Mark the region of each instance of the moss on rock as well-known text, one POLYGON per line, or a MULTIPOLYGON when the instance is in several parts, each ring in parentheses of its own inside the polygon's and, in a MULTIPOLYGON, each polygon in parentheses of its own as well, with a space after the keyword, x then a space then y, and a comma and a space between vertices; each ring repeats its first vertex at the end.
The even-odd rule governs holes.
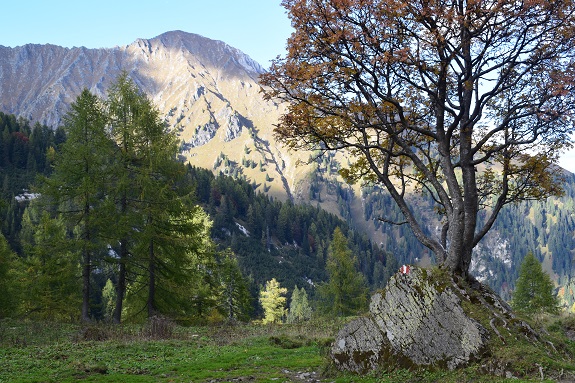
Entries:
POLYGON ((461 305, 461 299, 447 277, 440 270, 428 270, 412 267, 408 274, 396 274, 390 281, 386 289, 372 296, 369 315, 352 322, 341 330, 332 349, 332 354, 337 368, 358 372, 376 369, 380 367, 396 367, 431 366, 452 369, 465 365, 481 356, 485 350, 489 336, 486 328, 466 315, 461 305))
POLYGON ((385 289, 375 293, 372 297, 368 314, 349 323, 341 329, 331 349, 332 360, 338 369, 362 373, 372 370, 415 369, 454 369, 469 366, 483 373, 507 377, 534 376, 553 374, 560 376, 575 368, 572 362, 575 351, 575 342, 540 335, 524 319, 516 317, 509 305, 486 286, 463 279, 453 278, 445 271, 437 268, 427 269, 412 267, 410 273, 393 275, 385 289))

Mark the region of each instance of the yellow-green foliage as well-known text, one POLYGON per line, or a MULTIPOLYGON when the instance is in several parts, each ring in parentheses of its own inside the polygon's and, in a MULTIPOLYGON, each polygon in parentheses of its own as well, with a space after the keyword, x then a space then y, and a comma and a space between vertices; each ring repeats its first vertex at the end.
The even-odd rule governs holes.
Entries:
POLYGON ((266 281, 265 289, 260 292, 260 302, 264 310, 263 324, 280 322, 286 313, 285 307, 286 299, 284 295, 288 292, 286 288, 281 288, 279 282, 274 278, 267 282, 266 281))

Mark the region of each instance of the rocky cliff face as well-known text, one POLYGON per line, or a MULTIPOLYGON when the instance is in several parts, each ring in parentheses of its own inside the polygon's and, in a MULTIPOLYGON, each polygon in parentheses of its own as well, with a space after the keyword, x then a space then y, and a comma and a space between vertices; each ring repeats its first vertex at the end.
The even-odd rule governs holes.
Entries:
POLYGON ((152 39, 140 39, 127 46, 102 49, 66 48, 53 45, 42 45, 30 44, 16 48, 0 47, 0 107, 4 112, 13 113, 52 126, 58 126, 69 105, 84 87, 102 96, 106 89, 122 70, 129 72, 137 83, 169 117, 169 121, 174 125, 190 118, 190 107, 199 101, 203 101, 203 107, 212 101, 211 94, 220 99, 223 104, 213 108, 217 112, 225 106, 244 112, 251 103, 262 103, 258 99, 251 101, 258 92, 256 85, 258 76, 265 71, 260 65, 238 50, 220 41, 211 40, 198 35, 175 31, 166 33, 152 39))
MULTIPOLYGON (((297 161, 297 155, 288 153, 274 142, 272 135, 273 125, 277 122, 282 109, 280 105, 263 101, 257 79, 264 70, 259 64, 240 51, 220 41, 211 40, 197 35, 174 30, 150 39, 139 39, 130 45, 105 49, 67 48, 51 45, 28 45, 12 48, 0 46, 0 110, 51 126, 58 126, 70 105, 85 87, 101 97, 121 71, 127 71, 142 91, 147 94, 165 117, 169 126, 178 131, 181 142, 182 155, 195 165, 211 168, 221 152, 225 154, 233 165, 249 159, 250 163, 263 164, 258 168, 243 169, 237 176, 245 176, 258 183, 266 178, 274 179, 265 185, 268 191, 284 198, 291 193, 297 181, 306 172, 296 172, 295 168, 285 165, 297 161)), ((217 171, 230 172, 234 170, 232 166, 225 169, 213 169, 217 171)))

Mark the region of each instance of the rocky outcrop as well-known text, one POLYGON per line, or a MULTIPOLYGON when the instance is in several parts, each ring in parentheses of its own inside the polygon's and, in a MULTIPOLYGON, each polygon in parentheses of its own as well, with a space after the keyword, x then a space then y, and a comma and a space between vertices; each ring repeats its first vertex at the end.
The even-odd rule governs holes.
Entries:
POLYGON ((470 362, 481 357, 485 351, 489 333, 481 324, 468 316, 463 309, 461 294, 456 285, 451 282, 450 278, 440 278, 425 269, 413 268, 407 273, 399 273, 392 277, 385 290, 372 295, 369 315, 352 321, 340 331, 332 348, 331 354, 335 364, 339 369, 357 372, 363 372, 381 367, 396 367, 433 366, 451 369, 464 366, 470 362))
POLYGON ((243 128, 243 124, 242 117, 236 112, 226 117, 228 122, 227 127, 225 134, 224 141, 227 142, 231 141, 236 138, 239 137, 242 132, 243 128))

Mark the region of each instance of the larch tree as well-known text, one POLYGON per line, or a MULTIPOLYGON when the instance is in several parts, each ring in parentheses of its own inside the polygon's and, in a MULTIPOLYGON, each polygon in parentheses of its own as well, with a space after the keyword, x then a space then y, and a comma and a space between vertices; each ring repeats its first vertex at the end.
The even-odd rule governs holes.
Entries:
POLYGON ((368 290, 364 276, 357 269, 357 259, 349 248, 347 239, 340 229, 336 228, 333 234, 333 238, 329 248, 326 264, 326 270, 328 274, 328 281, 318 286, 318 292, 324 312, 338 316, 356 315, 366 308, 368 290))
POLYGON ((74 235, 72 239, 76 247, 81 250, 82 280, 82 298, 81 319, 87 322, 90 318, 90 300, 91 274, 94 267, 94 254, 106 246, 102 241, 102 234, 108 225, 105 218, 105 201, 104 197, 109 186, 110 163, 112 156, 112 142, 107 135, 106 128, 107 119, 101 100, 84 88, 64 118, 64 127, 67 137, 55 161, 54 170, 50 178, 45 179, 40 191, 44 203, 54 205, 74 235))
POLYGON ((556 313, 558 310, 559 305, 557 297, 553 294, 554 286, 548 274, 543 271, 541 263, 536 259, 532 252, 529 252, 522 261, 519 276, 516 282, 516 286, 512 298, 512 307, 516 310, 531 314, 546 312, 556 313))
POLYGON ((325 151, 342 150, 348 153, 351 165, 339 172, 350 182, 360 180, 379 184, 389 192, 406 219, 397 222, 385 217, 380 218, 392 224, 408 224, 419 241, 433 252, 438 263, 455 275, 468 276, 473 249, 490 229, 502 208, 512 202, 561 194, 561 174, 556 165, 558 155, 572 144, 575 82, 575 11, 572 1, 464 0, 283 0, 294 30, 289 40, 287 57, 276 59, 262 80, 267 98, 287 102, 287 110, 276 129, 277 137, 291 147, 325 151), (412 191, 421 192, 434 201, 425 222, 418 220, 409 196, 412 191), (442 228, 437 231, 425 226, 429 222, 442 228))
POLYGON ((286 301, 285 295, 287 292, 287 288, 282 288, 277 280, 274 278, 266 282, 265 288, 260 293, 259 300, 264 310, 264 317, 263 324, 281 322, 286 313, 285 305, 286 301))
POLYGON ((312 315, 312 309, 309 303, 307 293, 303 286, 300 290, 296 284, 293 291, 291 297, 289 311, 286 318, 286 323, 296 323, 305 321, 311 319, 312 315))
POLYGON ((219 293, 220 297, 219 302, 220 311, 224 314, 229 322, 240 320, 248 320, 251 307, 251 299, 247 281, 241 272, 237 258, 230 249, 226 249, 219 254, 219 259, 217 271, 219 283, 219 293))
MULTIPOLYGON (((66 222, 62 215, 52 218, 47 210, 40 211, 36 203, 26 208, 23 224, 30 235, 24 244, 24 251, 26 255, 22 260, 23 266, 20 275, 20 286, 27 294, 21 294, 20 303, 20 311, 27 316, 51 320, 66 320, 73 321, 78 318, 78 309, 82 301, 83 290, 81 281, 78 277, 80 273, 79 264, 83 269, 82 259, 83 249, 76 249, 69 237, 66 222)), ((86 320, 82 310, 82 320, 86 320)))
POLYGON ((205 226, 203 220, 194 220, 194 216, 202 213, 200 208, 191 204, 190 191, 183 187, 183 178, 185 174, 185 166, 177 160, 178 146, 176 132, 168 130, 158 111, 145 95, 139 93, 138 124, 133 132, 135 136, 132 161, 134 172, 131 178, 131 187, 133 194, 130 205, 141 218, 131 224, 138 229, 132 231, 131 235, 134 245, 132 250, 133 264, 140 268, 138 281, 147 286, 146 310, 149 318, 161 312, 158 300, 159 296, 157 288, 161 285, 161 279, 169 279, 179 272, 183 272, 189 268, 184 260, 189 258, 186 253, 200 251, 200 241, 196 241, 196 237, 208 236, 203 232, 205 226))
POLYGON ((107 279, 105 284, 102 290, 102 302, 104 318, 105 320, 110 321, 113 317, 115 307, 116 299, 116 292, 113 283, 111 279, 107 279))
MULTIPOLYGON (((116 147, 114 161, 115 169, 113 173, 115 195, 111 196, 116 203, 117 218, 115 227, 119 268, 116 289, 116 306, 113 317, 115 323, 120 323, 129 280, 128 276, 135 283, 131 288, 132 310, 134 304, 143 301, 148 318, 158 314, 174 313, 183 302, 182 295, 193 293, 184 289, 197 274, 198 265, 206 258, 213 257, 209 235, 210 224, 204 211, 192 202, 191 189, 185 185, 185 166, 178 161, 178 143, 175 131, 170 131, 162 119, 158 110, 127 74, 123 72, 110 88, 106 102, 110 132, 116 147)), ((143 309, 137 308, 136 313, 143 309)))
POLYGON ((114 160, 115 167, 114 174, 114 189, 115 193, 112 197, 117 206, 117 216, 115 220, 115 232, 117 239, 117 254, 119 267, 116 285, 116 305, 113 316, 113 320, 116 324, 121 322, 122 310, 127 287, 127 270, 134 246, 133 233, 133 228, 138 226, 137 220, 141 218, 136 212, 134 205, 139 193, 134 182, 137 176, 139 162, 138 153, 138 130, 142 122, 142 116, 145 120, 145 97, 124 71, 108 90, 108 96, 106 103, 110 134, 116 145, 114 160))
POLYGON ((182 203, 178 208, 176 200, 164 201, 164 213, 144 204, 143 226, 138 228, 133 237, 134 244, 127 267, 130 282, 128 286, 124 310, 132 319, 144 314, 149 318, 159 315, 178 317, 200 316, 194 311, 195 297, 201 289, 211 295, 215 295, 212 279, 215 267, 214 262, 215 245, 210 237, 211 223, 208 216, 201 207, 182 203))

